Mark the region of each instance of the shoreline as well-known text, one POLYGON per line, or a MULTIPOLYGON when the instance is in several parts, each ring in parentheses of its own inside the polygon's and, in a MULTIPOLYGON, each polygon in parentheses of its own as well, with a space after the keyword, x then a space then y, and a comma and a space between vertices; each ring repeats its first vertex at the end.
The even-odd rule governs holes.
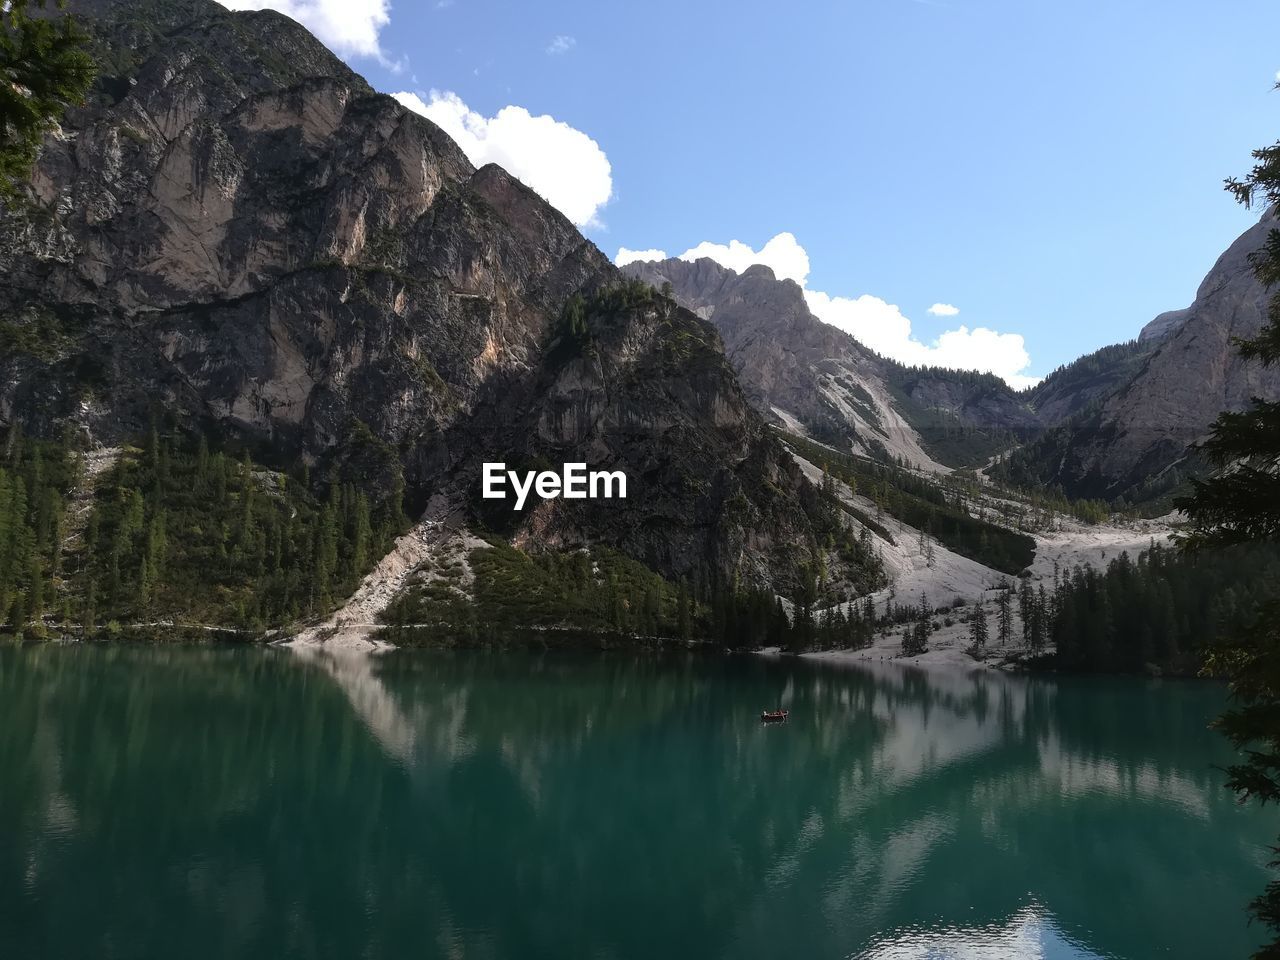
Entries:
POLYGON ((378 657, 395 652, 480 650, 541 649, 545 652, 593 652, 603 654, 625 651, 701 650, 709 654, 750 656, 776 660, 793 659, 834 666, 907 667, 960 675, 993 671, 1050 677, 1129 677, 1155 680, 1222 681, 1196 672, 1132 672, 1060 670, 1055 667, 1037 667, 1014 655, 1025 652, 1016 644, 990 649, 988 659, 974 660, 963 647, 949 646, 931 649, 916 657, 902 657, 898 644, 891 638, 878 638, 878 642, 867 648, 811 651, 795 654, 774 646, 752 650, 716 647, 705 641, 685 641, 668 638, 633 638, 611 645, 563 645, 520 643, 478 643, 465 645, 429 644, 399 645, 373 636, 383 625, 347 625, 324 635, 313 629, 270 640, 271 634, 260 634, 248 640, 225 635, 240 633, 232 628, 194 627, 179 631, 177 639, 163 640, 153 636, 130 636, 128 632, 112 638, 56 634, 41 638, 0 635, 0 646, 77 645, 201 646, 208 644, 285 650, 305 658, 324 654, 353 659, 378 657))
POLYGON ((294 652, 314 651, 376 655, 398 649, 395 645, 376 637, 376 633, 383 628, 381 624, 344 624, 338 626, 309 628, 287 637, 269 641, 268 646, 288 649, 294 652))

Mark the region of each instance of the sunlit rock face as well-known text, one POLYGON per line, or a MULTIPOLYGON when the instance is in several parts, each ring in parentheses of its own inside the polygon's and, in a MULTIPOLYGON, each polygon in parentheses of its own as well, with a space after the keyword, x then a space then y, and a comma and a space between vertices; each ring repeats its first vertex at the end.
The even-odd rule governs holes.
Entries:
POLYGON ((1094 405, 1069 423, 1060 435, 1047 437, 1040 455, 1045 482, 1061 484, 1071 494, 1112 498, 1141 491, 1144 483, 1157 482, 1173 468, 1187 466, 1189 447, 1203 439, 1220 412, 1245 410, 1253 397, 1280 398, 1280 370, 1241 359, 1235 341, 1255 337, 1266 323, 1269 294, 1254 275, 1249 259, 1280 223, 1273 208, 1232 244, 1205 277, 1190 308, 1163 313, 1142 329, 1139 345, 1144 354, 1094 405))
POLYGON ((1039 421, 1026 402, 995 377, 972 378, 937 369, 911 371, 874 353, 849 334, 817 318, 807 306, 802 288, 791 279, 778 279, 769 267, 757 264, 739 273, 707 258, 690 261, 674 258, 662 261, 629 263, 623 271, 658 286, 668 282, 678 302, 711 321, 724 339, 726 353, 754 406, 779 426, 873 456, 899 458, 928 468, 943 469, 932 457, 937 451, 920 414, 938 412, 957 428, 1029 429, 1039 421))
POLYGON ((1267 294, 1253 274, 1249 259, 1280 221, 1271 209, 1224 253, 1203 281, 1191 307, 1163 313, 1143 328, 1136 344, 1098 351, 1021 395, 997 381, 936 370, 906 370, 873 354, 853 338, 811 315, 798 285, 756 265, 739 274, 709 259, 630 263, 623 270, 654 284, 670 283, 678 301, 715 323, 750 400, 778 425, 873 455, 899 457, 928 467, 939 449, 925 424, 939 415, 952 428, 1007 431, 1026 446, 1026 472, 1019 481, 1062 486, 1070 495, 1109 498, 1133 495, 1185 460, 1190 446, 1204 438, 1219 411, 1246 409, 1252 397, 1280 398, 1280 371, 1240 360, 1234 340, 1256 336, 1266 319, 1267 294))
POLYGON ((0 355, 0 421, 49 435, 70 420, 104 442, 134 438, 161 412, 192 428, 241 437, 275 460, 353 465, 374 484, 403 471, 414 504, 437 496, 455 512, 471 510, 482 460, 584 462, 628 471, 632 493, 609 510, 561 501, 524 516, 485 519, 514 530, 535 520, 539 538, 566 545, 603 539, 673 575, 741 565, 749 577, 788 585, 814 537, 802 498, 806 484, 744 399, 712 327, 660 297, 591 320, 591 345, 572 354, 554 350, 564 302, 622 281, 614 266, 558 212, 496 165, 477 170, 443 131, 371 88, 297 24, 273 12, 231 13, 210 0, 84 1, 70 3, 96 38, 102 72, 90 97, 44 144, 32 186, 39 207, 0 214, 0 310, 18 348, 0 355))

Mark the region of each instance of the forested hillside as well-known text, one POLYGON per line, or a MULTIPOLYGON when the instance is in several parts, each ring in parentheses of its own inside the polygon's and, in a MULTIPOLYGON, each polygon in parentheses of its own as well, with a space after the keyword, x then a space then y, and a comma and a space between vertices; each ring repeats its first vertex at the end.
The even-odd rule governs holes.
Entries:
POLYGON ((47 612, 61 613, 63 605, 57 588, 64 574, 64 539, 67 495, 77 468, 64 443, 32 441, 13 430, 4 441, 0 470, 0 622, 15 625, 41 623, 47 612))
POLYGON ((1001 379, 990 373, 905 365, 880 357, 889 389, 898 410, 920 437, 923 445, 934 459, 945 465, 957 468, 982 466, 994 456, 1019 445, 1035 436, 1039 424, 1024 400, 1001 379))
POLYGON ((84 532, 84 624, 88 630, 107 620, 137 624, 159 619, 230 625, 255 632, 326 613, 352 589, 407 525, 397 487, 388 498, 375 502, 353 484, 333 474, 317 483, 306 470, 290 474, 260 469, 245 452, 238 457, 221 451, 211 452, 203 437, 197 443, 152 433, 142 449, 129 449, 98 486, 95 509, 84 532))
MULTIPOLYGON (((235 12, 211 0, 73 0, 66 7, 83 27, 100 74, 42 141, 20 203, 0 205, 0 424, 52 442, 67 429, 99 446, 145 449, 116 467, 94 536, 110 538, 90 560, 94 620, 152 618, 183 603, 220 620, 268 624, 322 610, 350 587, 366 553, 386 544, 360 533, 365 500, 373 538, 380 536, 378 505, 401 495, 414 515, 434 500, 455 524, 498 524, 476 507, 481 463, 496 457, 527 464, 582 462, 632 477, 628 499, 607 504, 550 498, 504 518, 504 534, 556 548, 610 547, 674 581, 706 565, 790 596, 822 552, 833 518, 748 403, 713 327, 669 298, 631 284, 555 207, 493 163, 477 169, 441 128, 373 89, 297 23, 273 11, 235 12), (157 551, 141 541, 174 544, 197 529, 210 540, 211 581, 186 598, 180 584, 159 582, 157 551), (226 473, 227 500, 218 500, 219 473, 197 475, 197 441, 238 461, 240 450, 290 480, 279 490, 226 473), (152 462, 145 439, 152 420, 180 427, 185 445, 152 462), (316 527, 332 521, 351 543, 334 551, 316 527), (193 484, 210 497, 189 526, 183 518, 194 504, 193 484), (294 498, 301 463, 312 463, 316 477, 294 498)), ((832 571, 856 583, 865 570, 832 571)))
POLYGON ((1189 675, 1198 673, 1207 649, 1219 638, 1237 633, 1252 621, 1261 604, 1280 596, 1280 547, 1237 548, 1213 554, 1193 555, 1156 545, 1135 558, 1124 555, 1112 561, 1105 571, 1081 567, 1066 573, 1053 593, 1047 613, 1048 637, 1056 648, 1055 664, 1064 669, 1097 672, 1139 672, 1154 668, 1189 675))
POLYGON ((11 432, 0 472, 0 612, 7 632, 39 636, 60 629, 82 637, 144 631, 153 624, 243 630, 251 635, 328 612, 349 593, 407 524, 397 483, 387 497, 372 501, 350 480, 335 474, 314 479, 306 469, 285 473, 261 467, 244 451, 211 450, 206 440, 154 430, 138 444, 109 452, 112 464, 96 478, 86 474, 86 451, 77 440, 31 441, 11 432))
POLYGON ((1035 542, 1032 537, 973 515, 961 496, 947 491, 938 481, 921 478, 902 468, 840 453, 818 443, 787 435, 786 440, 802 457, 827 471, 851 490, 872 500, 877 508, 936 538, 954 552, 1005 573, 1018 574, 1034 559, 1035 542))

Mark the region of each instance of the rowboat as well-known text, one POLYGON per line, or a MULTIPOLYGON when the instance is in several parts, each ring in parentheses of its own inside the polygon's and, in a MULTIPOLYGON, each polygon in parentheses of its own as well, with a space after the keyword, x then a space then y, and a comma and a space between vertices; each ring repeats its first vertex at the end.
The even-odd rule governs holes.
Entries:
POLYGON ((774 711, 762 711, 760 719, 762 723, 775 723, 784 722, 788 719, 789 711, 781 709, 774 711))

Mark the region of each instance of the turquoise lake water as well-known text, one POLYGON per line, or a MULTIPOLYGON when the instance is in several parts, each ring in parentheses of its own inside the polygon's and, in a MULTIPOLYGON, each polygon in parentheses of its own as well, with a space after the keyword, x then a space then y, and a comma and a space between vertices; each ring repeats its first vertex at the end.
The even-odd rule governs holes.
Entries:
POLYGON ((679 655, 398 652, 376 660, 300 656, 272 649, 38 646, 0 649, 0 958, 513 958, 940 958, 1243 958, 1262 934, 1246 925, 1245 904, 1263 887, 1280 816, 1236 803, 1220 784, 1231 753, 1206 724, 1223 705, 1223 691, 1199 682, 1013 676, 679 655), (761 727, 758 712, 779 703, 793 711, 788 724, 761 727))

